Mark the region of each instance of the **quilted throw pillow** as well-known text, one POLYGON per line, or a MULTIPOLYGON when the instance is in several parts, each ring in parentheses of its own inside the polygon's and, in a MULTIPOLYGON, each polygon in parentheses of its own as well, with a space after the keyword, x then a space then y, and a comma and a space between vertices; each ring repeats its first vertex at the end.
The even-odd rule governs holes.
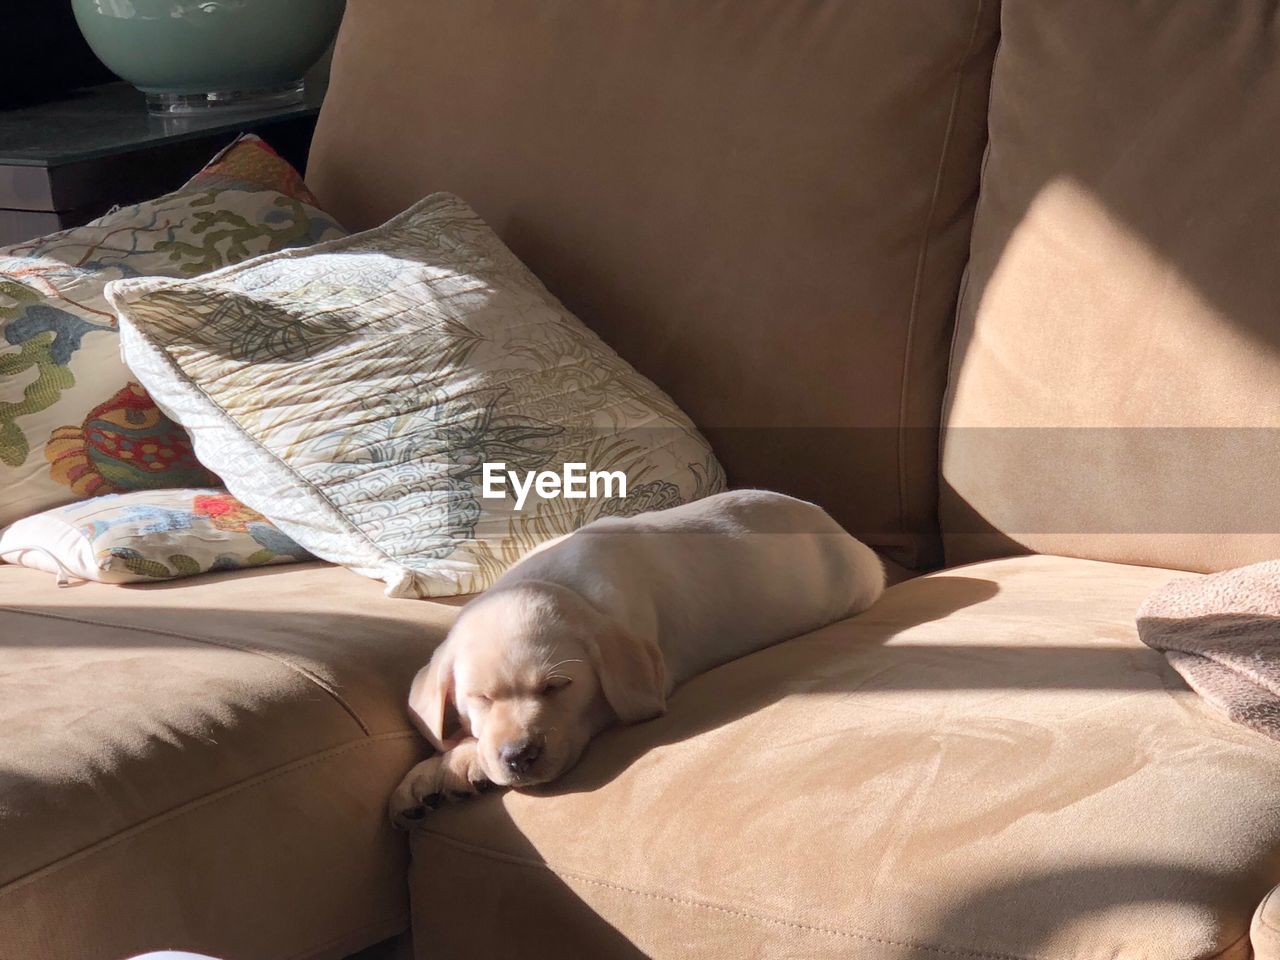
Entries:
POLYGON ((143 276, 192 276, 264 253, 341 236, 344 232, 320 210, 292 167, 255 136, 239 139, 175 193, 113 212, 87 225, 0 250, 0 525, 71 500, 119 491, 216 484, 218 479, 196 461, 185 432, 161 414, 121 361, 115 317, 103 295, 104 286, 113 279, 143 276))
POLYGON ((73 578, 112 583, 143 582, 310 559, 310 555, 263 517, 220 489, 183 489, 108 495, 80 501, 25 518, 0 531, 0 559, 57 574, 61 583, 73 578))
POLYGON ((706 442, 672 401, 620 358, 563 307, 460 199, 437 193, 376 230, 304 250, 275 254, 192 281, 135 280, 112 283, 107 296, 120 315, 123 346, 130 365, 161 406, 191 431, 197 453, 242 501, 261 511, 314 554, 387 582, 389 596, 437 596, 480 591, 529 549, 598 517, 670 506, 721 490, 724 473, 706 442), (558 497, 551 481, 534 491, 529 477, 565 473, 571 463, 580 497, 558 497), (528 497, 517 508, 517 482, 528 497), (594 491, 586 475, 601 474, 594 491))

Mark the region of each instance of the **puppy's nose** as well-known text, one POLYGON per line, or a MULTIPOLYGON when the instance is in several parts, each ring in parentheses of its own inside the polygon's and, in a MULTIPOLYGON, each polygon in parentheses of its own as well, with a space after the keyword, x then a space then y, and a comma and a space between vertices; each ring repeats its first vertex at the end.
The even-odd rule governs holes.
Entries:
POLYGON ((526 773, 541 755, 542 747, 540 742, 531 738, 506 743, 499 750, 500 759, 513 773, 520 774, 526 773))

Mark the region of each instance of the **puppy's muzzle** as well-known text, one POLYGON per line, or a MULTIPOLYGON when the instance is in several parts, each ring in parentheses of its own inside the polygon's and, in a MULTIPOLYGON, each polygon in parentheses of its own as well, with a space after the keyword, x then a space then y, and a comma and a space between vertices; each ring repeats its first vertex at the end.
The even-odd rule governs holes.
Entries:
POLYGON ((543 745, 540 739, 530 738, 505 743, 499 750, 499 758, 512 774, 519 776, 526 775, 541 756, 543 751, 543 745))

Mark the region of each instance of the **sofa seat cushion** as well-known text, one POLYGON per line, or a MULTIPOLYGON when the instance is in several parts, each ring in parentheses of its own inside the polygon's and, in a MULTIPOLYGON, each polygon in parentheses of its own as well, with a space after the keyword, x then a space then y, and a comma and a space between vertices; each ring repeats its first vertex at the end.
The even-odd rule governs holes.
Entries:
POLYGON ((179 946, 221 957, 336 957, 406 926, 405 844, 386 824, 385 797, 423 749, 403 711, 409 683, 453 618, 454 605, 384 599, 378 584, 338 567, 312 563, 139 587, 83 583, 59 590, 49 573, 0 565, 0 957, 82 960, 111 960, 152 948, 179 946))
POLYGON ((1251 915, 1280 875, 1280 745, 1215 717, 1135 632, 1134 612, 1145 596, 1172 576, 1166 570, 1039 556, 993 561, 902 582, 860 616, 714 670, 678 689, 664 718, 602 735, 566 779, 538 793, 506 793, 435 811, 414 838, 411 877, 415 940, 440 957, 633 957, 1092 958, 1245 958, 1251 915))

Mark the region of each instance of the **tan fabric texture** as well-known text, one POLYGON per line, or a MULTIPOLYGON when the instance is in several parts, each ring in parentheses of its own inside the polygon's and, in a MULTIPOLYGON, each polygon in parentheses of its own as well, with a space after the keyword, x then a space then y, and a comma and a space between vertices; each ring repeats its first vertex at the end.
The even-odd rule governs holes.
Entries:
POLYGON ((1216 717, 1135 634, 1134 612, 1170 571, 1051 557, 1026 557, 969 566, 900 583, 866 614, 714 670, 677 690, 665 718, 602 735, 563 782, 539 795, 508 793, 434 811, 414 840, 411 876, 415 937, 421 957, 616 957, 995 958, 1245 959, 1254 909, 1280 877, 1280 744, 1216 717))
POLYGON ((406 926, 405 847, 385 819, 385 798, 424 749, 403 711, 409 682, 453 620, 455 605, 383 598, 379 584, 337 567, 310 564, 137 587, 84 583, 59 590, 48 573, 0 565, 0 958, 8 960, 113 960, 149 949, 176 946, 240 960, 338 957, 406 926))
POLYGON ((941 515, 949 563, 1031 551, 1210 572, 1280 555, 1280 307, 1280 195, 1273 162, 1280 142, 1279 8, 1265 2, 1117 3, 1106 0, 1022 0, 1002 6, 1002 37, 992 87, 989 152, 973 234, 971 262, 959 309, 944 438, 941 515))
POLYGON ((857 536, 912 568, 938 562, 936 434, 956 295, 965 257, 985 130, 987 84, 995 40, 994 0, 872 0, 799 4, 784 0, 690 4, 677 0, 558 0, 513 5, 495 0, 351 0, 337 45, 332 77, 310 157, 308 183, 350 229, 370 228, 430 193, 445 189, 465 199, 567 307, 670 395, 707 435, 734 485, 770 488, 819 502, 857 536))

